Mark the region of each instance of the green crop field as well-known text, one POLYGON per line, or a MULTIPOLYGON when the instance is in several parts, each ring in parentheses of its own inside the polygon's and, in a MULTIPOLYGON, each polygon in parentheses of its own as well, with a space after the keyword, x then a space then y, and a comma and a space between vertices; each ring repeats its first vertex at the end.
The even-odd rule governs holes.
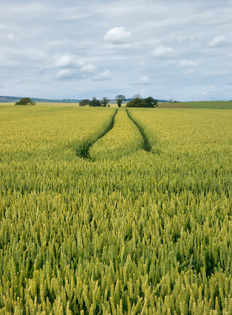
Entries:
POLYGON ((34 106, 28 107, 0 106, 0 314, 134 314, 201 315, 232 314, 232 113, 230 109, 143 109, 89 108, 54 106, 34 106))

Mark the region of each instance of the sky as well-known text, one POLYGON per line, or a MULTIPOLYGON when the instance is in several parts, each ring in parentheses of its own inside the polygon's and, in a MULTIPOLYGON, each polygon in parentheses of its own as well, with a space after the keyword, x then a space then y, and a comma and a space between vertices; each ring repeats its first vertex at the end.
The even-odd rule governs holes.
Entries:
POLYGON ((181 101, 232 100, 232 0, 123 0, 114 1, 110 0, 40 0, 34 1, 24 0, 0 0, 0 95, 57 99, 81 99, 95 97, 99 98, 106 97, 112 98, 121 93, 128 98, 138 94, 142 97, 151 96, 158 99, 171 99, 181 101))

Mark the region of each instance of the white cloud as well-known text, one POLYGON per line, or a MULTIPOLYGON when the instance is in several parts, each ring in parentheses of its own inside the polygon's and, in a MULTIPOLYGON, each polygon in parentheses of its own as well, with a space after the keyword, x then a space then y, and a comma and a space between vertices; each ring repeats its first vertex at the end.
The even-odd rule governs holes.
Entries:
POLYGON ((10 41, 14 40, 15 36, 13 33, 10 33, 6 35, 6 39, 10 40, 10 41))
POLYGON ((87 64, 83 62, 79 62, 79 66, 81 67, 81 71, 84 73, 92 73, 96 70, 96 66, 95 66, 91 64, 87 64))
POLYGON ((161 59, 166 59, 174 57, 176 55, 176 51, 172 48, 168 47, 157 47, 151 54, 154 58, 161 59))
POLYGON ((54 63, 55 68, 63 68, 57 72, 56 77, 58 79, 68 79, 76 77, 83 77, 91 75, 94 75, 96 71, 96 67, 93 65, 89 63, 85 63, 84 61, 79 61, 77 57, 75 56, 68 55, 64 55, 56 59, 55 64, 54 63))
POLYGON ((115 44, 121 44, 128 43, 131 39, 131 32, 127 31, 124 27, 116 27, 111 29, 105 34, 104 39, 105 40, 115 44))
POLYGON ((63 70, 58 71, 56 75, 56 79, 72 79, 76 77, 77 75, 77 71, 74 69, 61 69, 63 70))
POLYGON ((56 60, 55 65, 57 67, 67 67, 74 66, 76 62, 75 61, 73 57, 69 55, 64 55, 66 56, 62 56, 56 60))
POLYGON ((104 70, 106 71, 101 72, 97 75, 94 77, 94 81, 95 80, 99 81, 112 80, 112 73, 108 70, 104 70))
POLYGON ((91 78, 98 81, 111 80, 112 78, 112 73, 108 70, 101 72, 98 71, 97 67, 90 63, 86 63, 85 61, 79 61, 77 57, 75 56, 67 55, 63 55, 65 56, 60 56, 55 62, 54 66, 56 67, 54 68, 60 68, 62 69, 58 71, 56 75, 56 79, 64 80, 68 79, 81 78, 91 78))
POLYGON ((196 67, 199 63, 199 62, 191 60, 185 60, 187 59, 180 61, 179 66, 182 67, 196 67))
POLYGON ((87 63, 86 63, 83 61, 79 61, 77 57, 75 56, 67 55, 66 55, 59 57, 55 62, 55 67, 62 68, 75 68, 80 70, 80 71, 88 73, 89 72, 93 72, 97 69, 96 68, 94 65, 87 63))
POLYGON ((146 76, 141 76, 138 81, 139 84, 146 85, 151 84, 150 79, 146 76))
POLYGON ((214 38, 209 44, 210 47, 223 47, 229 44, 230 43, 232 42, 226 38, 228 37, 224 36, 218 36, 214 38))
POLYGON ((134 81, 130 84, 135 85, 151 85, 151 82, 148 76, 144 75, 142 76, 140 76, 137 81, 134 81))

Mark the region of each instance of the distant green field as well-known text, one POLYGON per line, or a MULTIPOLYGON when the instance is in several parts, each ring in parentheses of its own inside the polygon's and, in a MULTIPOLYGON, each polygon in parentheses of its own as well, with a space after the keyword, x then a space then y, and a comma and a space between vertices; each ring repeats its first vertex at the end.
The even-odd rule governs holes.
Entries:
POLYGON ((159 108, 192 108, 215 109, 232 109, 232 101, 204 101, 202 102, 187 102, 169 103, 159 103, 159 108))

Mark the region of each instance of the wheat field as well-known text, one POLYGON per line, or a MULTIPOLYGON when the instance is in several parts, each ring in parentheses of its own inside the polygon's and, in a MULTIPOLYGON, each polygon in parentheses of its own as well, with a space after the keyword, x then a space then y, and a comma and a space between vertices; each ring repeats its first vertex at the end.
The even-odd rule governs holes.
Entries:
POLYGON ((170 314, 182 315, 189 314, 232 314, 232 197, 232 110, 210 109, 128 109, 129 115, 124 108, 88 108, 57 106, 42 106, 26 107, 0 106, 0 314, 170 314), (144 141, 149 143, 149 150, 145 150, 144 141))

